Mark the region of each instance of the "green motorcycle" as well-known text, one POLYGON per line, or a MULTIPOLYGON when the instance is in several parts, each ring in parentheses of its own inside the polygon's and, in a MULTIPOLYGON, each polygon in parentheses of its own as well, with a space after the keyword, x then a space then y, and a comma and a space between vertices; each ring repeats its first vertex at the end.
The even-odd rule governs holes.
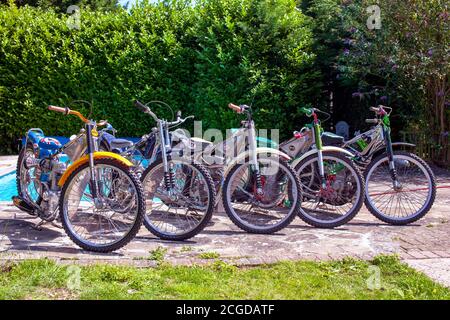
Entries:
POLYGON ((294 132, 294 138, 280 144, 280 149, 295 159, 291 163, 300 178, 303 197, 299 216, 307 223, 316 227, 333 228, 347 223, 359 212, 364 200, 364 180, 360 171, 351 158, 353 154, 345 149, 335 146, 324 146, 322 142, 322 129, 318 114, 323 114, 329 118, 329 114, 315 108, 302 108, 301 111, 307 116, 313 118, 313 122, 307 125, 299 132, 294 132))
POLYGON ((365 205, 371 213, 384 222, 395 225, 405 225, 421 219, 431 208, 436 196, 436 180, 432 171, 425 161, 411 152, 397 150, 401 148, 410 150, 414 145, 402 142, 391 142, 390 116, 392 108, 380 105, 369 109, 377 116, 373 119, 366 119, 367 123, 376 125, 371 129, 359 135, 348 141, 334 144, 346 149, 354 154, 353 159, 364 172, 366 182, 365 205))

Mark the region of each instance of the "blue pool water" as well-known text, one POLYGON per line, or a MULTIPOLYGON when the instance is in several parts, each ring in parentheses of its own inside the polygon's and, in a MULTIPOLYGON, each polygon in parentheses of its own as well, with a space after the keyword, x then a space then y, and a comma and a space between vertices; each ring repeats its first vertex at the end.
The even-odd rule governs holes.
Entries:
MULTIPOLYGON (((16 178, 16 170, 5 175, 0 176, 0 201, 11 201, 12 196, 17 195, 16 178)), ((70 140, 66 137, 58 136, 52 136, 52 138, 56 138, 58 140, 63 144, 67 143, 70 140)), ((127 137, 123 139, 127 139, 135 143, 140 139, 138 138, 133 138, 127 137)), ((145 166, 147 165, 146 160, 144 160, 143 163, 145 166)), ((25 143, 25 138, 23 138, 21 143, 25 143)), ((68 158, 64 159, 61 160, 65 161, 69 160, 68 158)))
POLYGON ((16 172, 14 171, 12 172, 2 176, 0 176, 0 201, 11 201, 11 197, 17 195, 16 178, 16 172))
MULTIPOLYGON (((12 196, 13 196, 17 195, 16 176, 16 171, 14 171, 2 176, 0 176, 0 201, 11 201, 12 196)), ((148 164, 148 160, 143 159, 142 164, 145 168, 148 164)), ((63 161, 69 161, 69 159, 67 158, 62 158, 63 161)))

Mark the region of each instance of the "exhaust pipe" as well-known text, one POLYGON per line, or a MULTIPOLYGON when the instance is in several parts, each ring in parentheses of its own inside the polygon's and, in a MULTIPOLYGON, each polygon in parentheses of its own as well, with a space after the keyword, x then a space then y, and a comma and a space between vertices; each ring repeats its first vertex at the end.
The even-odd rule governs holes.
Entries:
POLYGON ((33 205, 23 198, 19 196, 13 196, 12 199, 14 205, 21 210, 28 213, 32 215, 34 215, 35 209, 33 205))

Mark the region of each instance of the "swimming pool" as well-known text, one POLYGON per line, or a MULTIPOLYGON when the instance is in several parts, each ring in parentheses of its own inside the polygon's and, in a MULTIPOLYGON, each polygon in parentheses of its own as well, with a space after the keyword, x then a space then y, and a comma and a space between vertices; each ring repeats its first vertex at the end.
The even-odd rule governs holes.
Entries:
POLYGON ((13 171, 0 177, 0 201, 11 201, 12 196, 13 196, 17 195, 16 178, 16 171, 13 171))
MULTIPOLYGON (((12 201, 11 198, 17 195, 16 176, 16 171, 13 171, 6 174, 0 176, 0 201, 12 201)), ((56 139, 63 145, 69 141, 69 138, 61 136, 50 136, 56 139)), ((122 139, 130 140, 134 143, 140 139, 138 138, 126 137, 122 139)), ((70 160, 66 155, 62 155, 62 161, 67 162, 70 160)), ((143 163, 146 167, 147 163, 145 159, 143 163)), ((25 141, 25 138, 22 138, 22 145, 25 141)))
MULTIPOLYGON (((16 181, 16 170, 11 172, 4 175, 0 176, 0 201, 13 201, 10 199, 14 196, 18 195, 16 181)), ((139 158, 140 157, 135 157, 137 161, 141 163, 144 168, 148 166, 148 160, 139 158)), ((62 155, 62 161, 69 162, 68 156, 62 155)))

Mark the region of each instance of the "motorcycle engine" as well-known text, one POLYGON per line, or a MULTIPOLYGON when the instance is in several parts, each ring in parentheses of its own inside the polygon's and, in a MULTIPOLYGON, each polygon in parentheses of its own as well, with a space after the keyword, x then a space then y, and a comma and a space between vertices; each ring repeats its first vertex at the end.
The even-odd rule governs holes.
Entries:
POLYGON ((352 199, 355 194, 356 190, 356 185, 350 180, 348 178, 347 174, 344 172, 339 172, 336 176, 335 180, 332 182, 331 186, 336 193, 336 204, 341 205, 343 205, 352 199))

